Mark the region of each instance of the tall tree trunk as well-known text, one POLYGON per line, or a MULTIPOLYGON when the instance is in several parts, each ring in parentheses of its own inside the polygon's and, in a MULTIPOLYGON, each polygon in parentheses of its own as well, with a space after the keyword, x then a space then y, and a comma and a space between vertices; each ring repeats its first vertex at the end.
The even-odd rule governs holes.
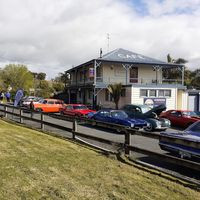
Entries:
POLYGON ((118 110, 118 107, 119 101, 116 101, 115 104, 115 109, 118 110))

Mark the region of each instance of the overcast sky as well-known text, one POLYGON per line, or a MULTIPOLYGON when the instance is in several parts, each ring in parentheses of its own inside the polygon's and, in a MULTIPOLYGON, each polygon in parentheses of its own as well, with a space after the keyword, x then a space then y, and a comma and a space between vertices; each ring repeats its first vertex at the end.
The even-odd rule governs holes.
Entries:
POLYGON ((0 0, 0 66, 3 67, 9 63, 19 63, 26 64, 31 71, 38 72, 45 72, 48 76, 48 78, 52 78, 60 72, 99 56, 99 49, 103 48, 103 54, 108 52, 108 47, 107 32, 110 36, 109 45, 109 51, 119 48, 122 48, 151 57, 165 61, 168 53, 174 58, 182 57, 189 61, 188 66, 191 69, 200 68, 200 0, 38 0, 0 0))

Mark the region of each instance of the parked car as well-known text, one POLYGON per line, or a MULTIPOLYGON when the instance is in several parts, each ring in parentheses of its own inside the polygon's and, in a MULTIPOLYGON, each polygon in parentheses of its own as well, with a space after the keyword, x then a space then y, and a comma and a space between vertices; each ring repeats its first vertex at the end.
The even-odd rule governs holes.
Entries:
POLYGON ((87 113, 95 112, 97 111, 89 109, 86 105, 80 104, 67 104, 67 105, 62 107, 61 109, 60 107, 60 113, 65 115, 76 116, 86 116, 89 114, 87 113))
MULTIPOLYGON (((144 120, 139 119, 135 119, 129 118, 127 114, 123 111, 121 110, 117 110, 107 109, 105 110, 101 110, 95 113, 91 113, 87 116, 89 116, 89 118, 99 121, 105 122, 122 125, 130 128, 137 129, 144 128, 148 126, 148 123, 144 120)), ((115 129, 119 132, 122 130, 119 128, 115 129)))
POLYGON ((166 118, 170 120, 172 124, 172 125, 181 127, 185 128, 189 126, 193 123, 200 120, 200 118, 197 114, 197 113, 193 111, 183 110, 170 110, 168 111, 163 113, 162 112, 160 116, 164 118, 166 118))
POLYGON ((64 106, 64 102, 62 100, 54 99, 43 99, 38 102, 34 103, 34 110, 38 111, 47 112, 59 112, 62 107, 64 106))
POLYGON ((146 131, 163 130, 165 130, 170 127, 171 123, 168 119, 164 119, 159 117, 160 113, 167 108, 163 105, 160 105, 156 107, 152 108, 146 105, 139 105, 129 104, 122 107, 122 110, 124 110, 130 118, 136 118, 146 120, 149 124, 150 125, 145 128, 146 131))
POLYGON ((29 106, 32 100, 34 102, 39 102, 39 100, 43 99, 41 97, 29 96, 24 98, 23 97, 21 104, 23 104, 21 105, 25 107, 29 107, 29 106))
MULTIPOLYGON (((165 138, 161 138, 159 141, 160 148, 163 150, 173 153, 179 154, 182 158, 185 157, 190 157, 188 158, 195 157, 200 158, 200 149, 198 148, 188 147, 190 146, 184 145, 179 143, 175 140, 172 142, 167 141, 165 138)), ((189 142, 190 141, 194 141, 199 143, 200 145, 200 121, 196 121, 198 122, 194 123, 188 127, 185 131, 181 132, 175 132, 177 133, 171 132, 161 132, 161 135, 167 136, 171 136, 177 138, 183 139, 189 142)))

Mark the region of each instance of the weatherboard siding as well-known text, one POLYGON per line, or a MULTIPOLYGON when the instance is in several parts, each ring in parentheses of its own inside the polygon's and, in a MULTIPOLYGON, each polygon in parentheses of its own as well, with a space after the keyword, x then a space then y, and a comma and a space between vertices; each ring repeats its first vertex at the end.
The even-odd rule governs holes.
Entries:
MULTIPOLYGON (((155 90, 153 89, 157 90, 162 89, 171 90, 171 97, 166 97, 166 102, 167 110, 171 109, 175 109, 177 108, 177 104, 176 100, 177 102, 176 95, 177 89, 175 88, 155 88, 151 87, 153 88, 141 87, 132 87, 131 104, 144 104, 144 98, 146 97, 141 97, 140 94, 140 90, 143 89, 150 89, 155 90)), ((150 96, 149 98, 151 98, 150 96)), ((158 98, 157 96, 156 98, 158 98)))
MULTIPOLYGON (((121 82, 122 84, 126 84, 126 71, 122 65, 123 64, 104 64, 100 67, 103 67, 103 82, 109 84, 117 83, 121 82)), ((156 78, 156 72, 152 70, 154 69, 152 67, 144 65, 134 65, 134 67, 138 67, 138 83, 149 83, 151 84, 154 79, 155 82, 156 78)), ((162 72, 161 70, 157 72, 157 76, 158 80, 161 80, 162 78, 162 72)), ((130 73, 128 69, 128 77, 127 83, 130 83, 130 73)))

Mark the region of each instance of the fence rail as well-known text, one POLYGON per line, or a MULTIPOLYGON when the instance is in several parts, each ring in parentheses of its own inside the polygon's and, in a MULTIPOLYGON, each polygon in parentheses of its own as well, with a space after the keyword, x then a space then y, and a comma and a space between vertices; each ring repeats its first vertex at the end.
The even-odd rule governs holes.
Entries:
MULTIPOLYGON (((198 148, 200 149, 200 142, 194 141, 190 141, 178 138, 171 136, 165 136, 155 133, 141 131, 128 128, 124 126, 103 122, 93 120, 81 117, 74 117, 74 118, 67 116, 63 116, 55 114, 49 114, 41 112, 26 110, 28 109, 15 107, 11 105, 0 104, 0 112, 4 112, 3 117, 8 118, 8 114, 10 115, 19 117, 20 123, 24 123, 24 119, 33 121, 41 124, 40 128, 44 130, 44 126, 49 126, 69 132, 72 134, 72 138, 76 140, 81 140, 78 137, 84 138, 111 145, 117 146, 124 150, 126 155, 130 155, 130 152, 134 152, 141 153, 146 155, 151 156, 157 159, 161 159, 164 161, 168 162, 196 170, 200 172, 200 163, 195 162, 172 156, 164 154, 157 153, 146 149, 136 147, 131 145, 131 135, 138 135, 154 139, 165 139, 165 141, 174 142, 174 141, 179 144, 186 145, 189 147, 198 148), (77 124, 85 123, 93 125, 96 125, 108 128, 115 129, 120 128, 123 132, 124 138, 124 142, 121 143, 95 136, 82 133, 78 131, 78 127, 77 124), (72 122, 72 128, 67 127, 51 122, 45 121, 45 116, 53 117, 58 119, 72 122), (34 113, 40 114, 40 120, 32 117, 34 113), (24 115, 25 111, 30 113, 30 117, 24 115), (8 107, 12 109, 12 111, 9 111, 8 107), (16 109, 19 113, 15 113, 16 109)), ((105 148, 97 147, 100 149, 105 150, 105 148)), ((84 143, 88 144, 88 142, 84 143)), ((97 146, 93 145, 94 147, 97 146)), ((80 141, 85 142, 83 141, 83 140, 80 141)))

